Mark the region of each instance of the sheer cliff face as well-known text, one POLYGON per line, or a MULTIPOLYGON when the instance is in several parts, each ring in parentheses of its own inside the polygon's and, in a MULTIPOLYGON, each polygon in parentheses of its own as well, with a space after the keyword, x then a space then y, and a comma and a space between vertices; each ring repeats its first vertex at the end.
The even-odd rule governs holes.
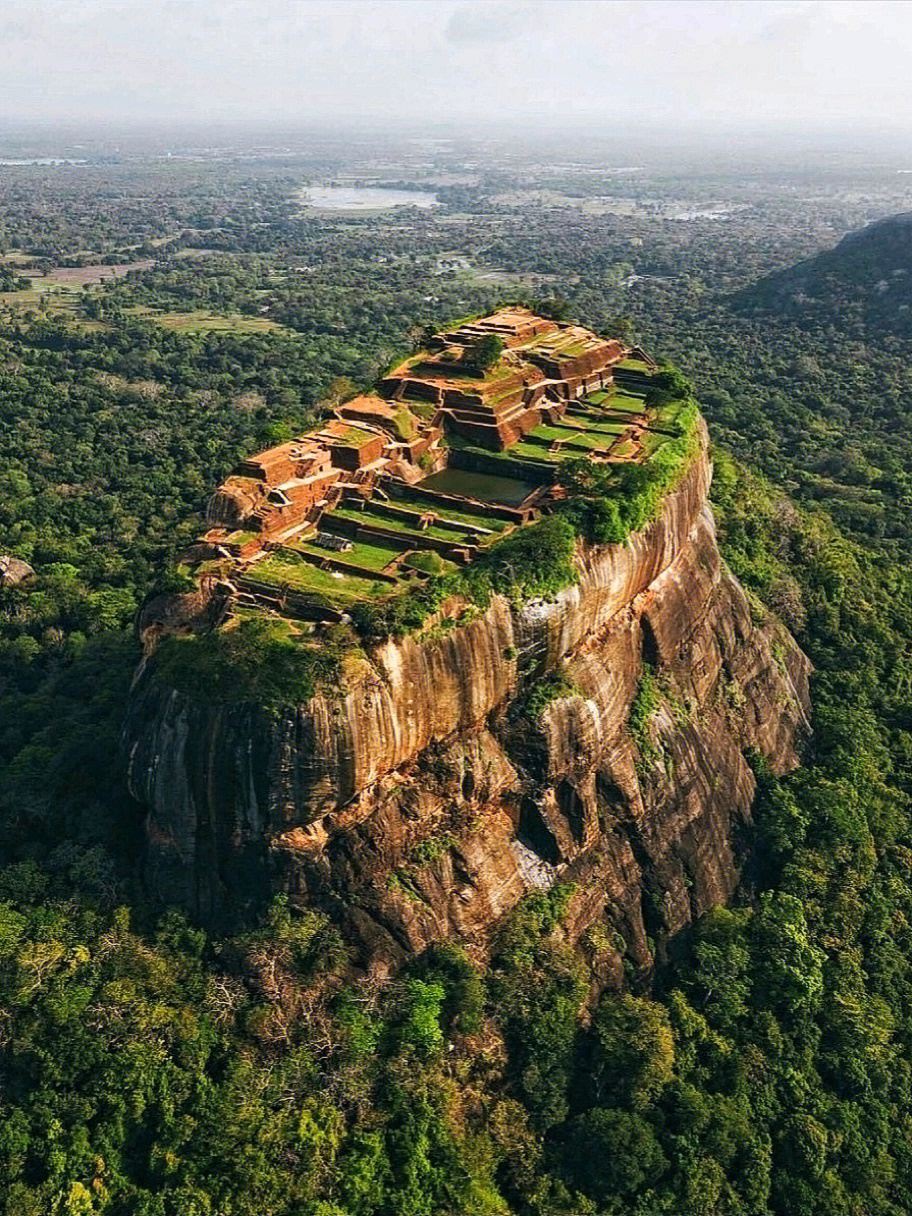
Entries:
POLYGON ((439 939, 450 937, 483 954, 493 929, 526 893, 561 882, 574 883, 566 931, 575 939, 606 920, 617 932, 589 934, 607 982, 622 979, 625 961, 641 969, 689 919, 730 896, 739 876, 735 838, 750 812, 755 783, 743 753, 754 748, 779 772, 796 764, 795 744, 806 724, 808 663, 781 624, 755 621, 744 593, 721 563, 707 500, 710 466, 704 451, 654 522, 623 546, 579 547, 579 583, 553 601, 516 608, 498 597, 482 615, 425 639, 390 641, 349 664, 343 688, 273 716, 250 707, 190 704, 140 670, 126 731, 132 789, 149 807, 150 874, 159 894, 216 923, 274 890, 329 909, 363 942, 366 957, 393 963, 439 939), (531 691, 553 672, 562 676, 557 695, 534 717, 522 709, 531 691), (628 727, 635 698, 636 738, 628 727))

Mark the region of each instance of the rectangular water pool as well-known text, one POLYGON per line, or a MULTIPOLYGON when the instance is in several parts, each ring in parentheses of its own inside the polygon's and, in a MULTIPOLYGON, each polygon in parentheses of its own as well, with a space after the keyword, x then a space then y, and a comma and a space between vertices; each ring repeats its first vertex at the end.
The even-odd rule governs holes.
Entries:
POLYGON ((501 504, 507 506, 518 506, 537 488, 536 484, 515 478, 454 468, 448 468, 430 476, 419 483, 420 488, 446 494, 461 495, 485 502, 501 504))

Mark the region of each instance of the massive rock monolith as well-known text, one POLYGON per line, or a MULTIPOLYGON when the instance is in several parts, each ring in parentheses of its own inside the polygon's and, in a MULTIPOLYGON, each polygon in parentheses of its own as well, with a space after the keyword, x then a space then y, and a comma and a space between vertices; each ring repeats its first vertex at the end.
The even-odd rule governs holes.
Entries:
POLYGON ((757 752, 780 774, 797 764, 796 745, 807 725, 809 663, 783 626, 749 599, 721 561, 707 497, 711 471, 702 423, 700 453, 653 521, 624 545, 577 545, 578 582, 551 601, 515 606, 501 596, 457 625, 378 645, 351 656, 341 685, 276 714, 245 704, 219 705, 190 700, 155 679, 153 652, 138 672, 125 734, 132 791, 148 806, 149 878, 157 893, 209 923, 224 924, 273 892, 328 910, 363 947, 365 960, 394 966, 434 941, 451 938, 483 957, 495 928, 529 891, 572 883, 564 931, 600 953, 605 983, 621 982, 624 972, 649 970, 656 953, 699 913, 730 898, 739 879, 739 829, 749 821, 756 784, 745 754, 757 752), (615 932, 586 934, 600 921, 615 932))

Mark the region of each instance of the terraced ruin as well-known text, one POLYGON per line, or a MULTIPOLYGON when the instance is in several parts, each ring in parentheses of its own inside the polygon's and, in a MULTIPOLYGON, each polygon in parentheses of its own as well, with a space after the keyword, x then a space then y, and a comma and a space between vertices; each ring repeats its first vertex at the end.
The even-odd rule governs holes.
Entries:
POLYGON ((712 471, 707 431, 685 377, 616 342, 512 308, 447 330, 305 436, 244 461, 211 498, 209 530, 186 560, 181 589, 144 606, 143 650, 123 734, 131 791, 148 808, 149 878, 162 898, 213 924, 228 924, 278 893, 299 909, 323 908, 343 926, 371 966, 391 970, 446 939, 484 960, 496 928, 526 895, 567 885, 575 894, 563 920, 572 943, 605 917, 623 946, 606 965, 606 982, 621 984, 629 961, 644 973, 691 918, 729 898, 738 879, 735 833, 747 817, 756 784, 743 753, 759 751, 778 772, 792 768, 806 720, 808 663, 775 619, 755 623, 746 596, 721 563, 707 500, 712 471), (662 926, 648 920, 646 891, 658 894, 662 926))
POLYGON ((403 587, 465 566, 504 536, 547 513, 567 497, 561 471, 582 459, 606 468, 647 460, 676 431, 673 417, 681 402, 657 406, 651 389, 656 366, 644 352, 601 337, 578 325, 557 322, 513 306, 437 333, 427 349, 403 361, 380 380, 375 390, 342 403, 316 430, 244 460, 211 497, 207 512, 208 530, 182 560, 182 569, 210 591, 216 582, 233 610, 264 607, 294 619, 339 621, 359 599, 380 599, 403 587))
POLYGON ((698 914, 728 899, 737 881, 736 829, 748 815, 755 785, 743 753, 757 750, 780 772, 792 767, 807 714, 807 661, 776 620, 754 621, 749 602, 720 559, 707 500, 712 471, 706 428, 686 379, 642 354, 579 328, 511 309, 449 329, 300 439, 244 461, 211 498, 209 527, 169 592, 143 607, 143 652, 124 729, 130 789, 148 809, 149 878, 162 897, 217 925, 279 893, 298 908, 326 908, 378 968, 396 968, 437 941, 454 940, 483 960, 497 925, 526 895, 568 882, 577 891, 564 920, 571 942, 606 915, 625 947, 610 962, 611 982, 622 983, 628 958, 644 971, 655 965, 656 929, 644 914, 646 891, 658 893, 668 940, 698 914))

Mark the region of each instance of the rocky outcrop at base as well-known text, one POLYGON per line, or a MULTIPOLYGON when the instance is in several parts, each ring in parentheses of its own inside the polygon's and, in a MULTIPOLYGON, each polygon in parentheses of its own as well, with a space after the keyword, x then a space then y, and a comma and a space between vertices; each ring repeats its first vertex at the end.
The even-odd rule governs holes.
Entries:
POLYGON ((14 556, 8 555, 0 555, 0 587, 12 587, 30 583, 36 579, 36 574, 33 568, 26 562, 14 556))
POLYGON ((224 923, 273 891, 287 891, 293 902, 326 907, 362 943, 366 960, 393 966, 439 939, 455 939, 482 957, 496 925, 527 893, 559 883, 574 884, 564 927, 574 941, 602 921, 615 931, 595 935, 604 982, 621 982, 624 971, 649 969, 658 950, 697 914, 730 898, 739 878, 738 828, 748 821, 756 784, 745 755, 755 750, 779 773, 797 764, 796 744, 807 725, 809 664, 783 626, 748 599, 720 559, 707 497, 710 473, 704 432, 701 456, 666 500, 657 519, 623 545, 577 546, 578 583, 550 601, 514 606, 501 596, 463 623, 377 646, 347 663, 344 687, 275 714, 251 706, 193 703, 154 678, 154 655, 138 672, 126 733, 131 787, 149 807, 150 879, 159 895, 211 923, 224 923))

